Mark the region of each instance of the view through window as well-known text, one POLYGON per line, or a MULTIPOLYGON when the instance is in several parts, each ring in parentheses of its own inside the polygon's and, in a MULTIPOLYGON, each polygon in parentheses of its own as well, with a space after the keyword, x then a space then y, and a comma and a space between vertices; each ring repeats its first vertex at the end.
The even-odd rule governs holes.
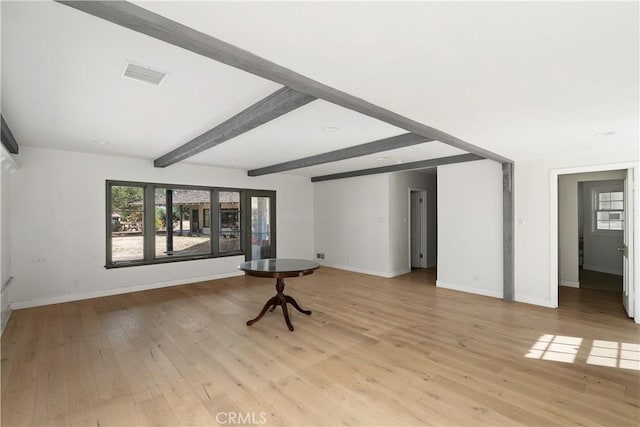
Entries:
MULTIPOLYGON (((275 200, 275 192, 266 190, 230 189, 210 187, 180 186, 108 180, 106 184, 107 192, 107 207, 106 267, 110 268, 225 256, 242 255, 245 249, 248 260, 256 252, 254 259, 263 258, 269 254, 268 249, 274 247, 275 233, 271 236, 269 199, 275 200), (248 203, 247 213, 251 213, 248 218, 243 217, 243 203, 248 203), (251 197, 256 191, 269 197, 251 197), (246 231, 242 222, 247 221, 246 231)), ((275 211, 275 203, 271 209, 275 211)))
POLYGON ((156 188, 154 196, 155 200, 155 253, 157 258, 172 256, 205 255, 211 253, 211 229, 205 225, 211 223, 205 219, 210 213, 210 191, 183 189, 156 188))
POLYGON ((113 262, 133 261, 144 259, 144 232, 143 228, 144 210, 144 188, 135 186, 111 186, 111 258, 113 262))
POLYGON ((240 192, 219 191, 219 249, 220 253, 232 252, 241 250, 240 215, 240 192))
POLYGON ((597 192, 596 228, 598 230, 623 230, 624 216, 624 194, 621 190, 614 192, 597 192))

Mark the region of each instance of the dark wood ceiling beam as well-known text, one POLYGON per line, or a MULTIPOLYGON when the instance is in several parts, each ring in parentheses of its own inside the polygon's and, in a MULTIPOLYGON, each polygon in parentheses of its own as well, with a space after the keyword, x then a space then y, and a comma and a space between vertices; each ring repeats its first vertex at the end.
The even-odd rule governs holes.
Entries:
POLYGON ((436 140, 474 154, 503 163, 512 163, 512 160, 480 147, 471 144, 451 135, 373 104, 369 102, 326 85, 218 39, 126 1, 78 1, 58 0, 58 2, 92 15, 220 62, 275 82, 307 94, 393 125, 432 140, 436 140))
POLYGON ((19 147, 17 142, 10 129, 3 116, 0 113, 1 131, 1 139, 0 137, 2 143, 9 153, 14 154, 19 154, 19 147))
POLYGON ((253 129, 302 106, 316 99, 315 97, 301 93, 290 88, 284 87, 249 107, 231 118, 174 150, 153 161, 155 167, 165 167, 195 155, 253 129))
POLYGON ((310 182, 317 182, 363 176, 384 173, 422 169, 434 167, 441 165, 451 164, 472 161, 481 160, 485 158, 474 154, 463 154, 452 156, 425 160, 408 163, 404 163, 381 167, 365 169, 341 173, 312 177, 310 182))
POLYGON ((371 142, 303 158, 248 171, 248 176, 258 176, 291 170, 358 157, 410 146, 423 143, 430 142, 430 139, 414 134, 408 133, 371 142))

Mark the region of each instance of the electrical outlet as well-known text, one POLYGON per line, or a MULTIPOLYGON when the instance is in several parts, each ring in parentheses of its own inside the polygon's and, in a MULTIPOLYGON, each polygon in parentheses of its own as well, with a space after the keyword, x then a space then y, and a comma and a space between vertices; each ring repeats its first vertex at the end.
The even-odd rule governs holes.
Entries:
POLYGON ((323 259, 324 261, 325 257, 325 254, 323 253, 317 253, 316 256, 317 259, 323 259))

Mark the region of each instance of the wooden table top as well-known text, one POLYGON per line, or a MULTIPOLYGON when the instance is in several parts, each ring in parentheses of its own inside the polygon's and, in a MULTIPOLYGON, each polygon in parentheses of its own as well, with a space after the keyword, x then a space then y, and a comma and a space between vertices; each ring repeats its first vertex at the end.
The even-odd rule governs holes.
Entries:
POLYGON ((248 274, 254 276, 276 278, 302 276, 312 274, 314 270, 319 268, 320 264, 312 261, 300 259, 274 258, 270 259, 253 260, 241 263, 238 268, 248 274))

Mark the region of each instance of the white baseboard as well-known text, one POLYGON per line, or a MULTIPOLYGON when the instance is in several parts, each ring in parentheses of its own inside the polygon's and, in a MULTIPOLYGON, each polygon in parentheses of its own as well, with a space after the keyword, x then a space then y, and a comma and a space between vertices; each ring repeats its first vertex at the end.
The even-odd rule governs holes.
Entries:
POLYGON ((580 287, 580 283, 578 282, 566 280, 560 280, 559 283, 560 286, 570 287, 574 288, 578 288, 580 287))
POLYGON ((67 302, 128 293, 156 289, 173 286, 226 278, 240 276, 244 275, 244 272, 238 271, 231 271, 233 272, 222 273, 206 276, 188 278, 148 284, 144 284, 115 288, 79 294, 69 294, 60 296, 15 302, 11 302, 11 309, 15 310, 40 306, 67 302))
POLYGON ((596 266, 588 265, 583 265, 582 270, 587 270, 605 273, 622 276, 623 272, 621 270, 613 269, 605 267, 596 266))
POLYGON ((391 272, 387 277, 391 278, 407 274, 411 273, 412 270, 410 269, 401 269, 403 270, 399 270, 391 272))
POLYGON ((443 282, 439 280, 436 280, 436 287, 464 292, 480 295, 503 299, 503 292, 501 291, 490 290, 481 288, 476 288, 443 282))
POLYGON ((373 270, 363 269, 351 266, 347 266, 339 264, 335 264, 328 262, 322 262, 321 265, 332 268, 348 271, 364 274, 387 278, 391 278, 401 274, 405 274, 410 271, 391 272, 391 273, 387 272, 371 271, 373 270))
POLYGON ((553 305, 550 300, 542 299, 534 297, 520 296, 516 295, 515 300, 517 302, 534 305, 540 306, 553 309, 557 308, 557 305, 553 305))

